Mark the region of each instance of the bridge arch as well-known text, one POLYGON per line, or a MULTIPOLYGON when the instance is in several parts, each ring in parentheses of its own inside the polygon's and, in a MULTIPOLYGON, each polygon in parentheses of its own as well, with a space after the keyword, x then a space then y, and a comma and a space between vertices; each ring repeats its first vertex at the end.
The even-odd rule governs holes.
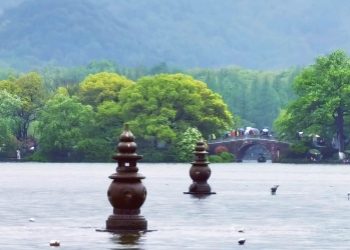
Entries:
POLYGON ((219 146, 225 146, 228 150, 228 151, 236 156, 236 161, 241 162, 244 156, 247 149, 255 145, 260 145, 266 148, 270 153, 272 162, 276 161, 280 156, 283 153, 289 148, 289 144, 285 142, 278 141, 276 138, 272 137, 248 136, 241 136, 239 137, 225 138, 223 139, 211 140, 208 142, 209 150, 209 154, 215 154, 215 149, 219 146))
POLYGON ((238 150, 236 154, 236 159, 238 159, 243 160, 244 156, 245 156, 248 149, 254 146, 259 145, 268 150, 271 155, 271 149, 264 144, 260 142, 254 142, 252 143, 248 143, 241 146, 238 150))

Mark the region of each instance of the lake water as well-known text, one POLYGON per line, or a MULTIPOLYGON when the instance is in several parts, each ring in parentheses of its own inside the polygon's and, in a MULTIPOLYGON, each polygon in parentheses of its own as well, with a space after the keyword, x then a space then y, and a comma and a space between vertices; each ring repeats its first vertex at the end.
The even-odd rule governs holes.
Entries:
POLYGON ((116 164, 51 164, 29 163, 0 163, 0 190, 0 249, 49 249, 49 241, 55 239, 61 242, 60 249, 228 249, 350 249, 350 201, 347 194, 350 190, 350 169, 348 165, 302 165, 247 162, 230 164, 211 164, 212 175, 208 182, 217 194, 201 199, 183 193, 192 182, 188 174, 191 164, 138 164, 140 171, 147 178, 143 181, 148 191, 148 196, 140 211, 148 221, 148 229, 158 231, 137 235, 115 235, 110 233, 94 231, 105 227, 105 221, 112 212, 106 193, 111 180, 107 177, 115 172, 116 164), (275 196, 270 194, 270 188, 276 184, 280 185, 275 196), (236 242, 241 238, 246 238, 246 243, 242 246, 236 242), (245 228, 245 233, 238 233, 239 228, 245 228), (33 217, 36 222, 28 222, 33 217))

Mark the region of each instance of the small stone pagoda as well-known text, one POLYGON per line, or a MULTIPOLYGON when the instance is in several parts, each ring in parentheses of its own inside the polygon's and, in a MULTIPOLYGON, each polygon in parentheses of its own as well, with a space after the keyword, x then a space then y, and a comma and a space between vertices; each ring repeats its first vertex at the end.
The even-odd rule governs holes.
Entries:
POLYGON ((120 136, 120 142, 118 145, 118 149, 119 153, 116 153, 113 157, 118 163, 117 172, 108 177, 113 180, 109 187, 107 194, 109 201, 113 207, 113 214, 109 216, 106 222, 106 231, 142 230, 147 230, 147 221, 144 217, 140 215, 140 209, 146 198, 147 192, 145 187, 140 180, 145 178, 144 176, 138 173, 137 161, 143 158, 135 153, 137 148, 133 135, 130 131, 128 125, 125 125, 124 131, 120 136))
POLYGON ((211 188, 207 181, 210 178, 211 174, 211 170, 208 165, 210 163, 206 161, 206 156, 208 152, 205 151, 205 143, 204 143, 202 138, 200 138, 197 142, 194 153, 195 157, 195 161, 193 162, 189 172, 190 176, 193 181, 193 182, 190 186, 188 192, 184 192, 184 194, 216 194, 215 192, 211 192, 211 188))

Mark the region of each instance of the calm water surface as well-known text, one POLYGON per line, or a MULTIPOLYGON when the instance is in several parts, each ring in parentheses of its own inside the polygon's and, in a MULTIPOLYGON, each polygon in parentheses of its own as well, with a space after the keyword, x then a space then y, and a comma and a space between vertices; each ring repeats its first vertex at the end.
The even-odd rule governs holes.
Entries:
POLYGON ((208 182, 217 194, 201 199, 183 194, 191 183, 188 173, 191 164, 139 164, 140 172, 146 176, 144 183, 148 191, 148 196, 140 211, 148 221, 148 228, 158 230, 141 235, 117 235, 94 231, 105 227, 105 221, 112 212, 106 193, 111 180, 107 177, 115 171, 116 164, 55 164, 21 163, 0 163, 0 190, 0 249, 49 249, 49 240, 56 239, 61 241, 60 249, 225 249, 350 249, 350 201, 347 196, 350 191, 350 167, 342 165, 304 165, 257 163, 211 164, 212 175, 208 182), (270 188, 276 184, 280 185, 276 195, 271 195, 270 188), (246 238, 246 243, 243 247, 237 244, 238 238, 246 238), (245 228, 245 233, 238 233, 239 228, 245 228), (36 222, 28 222, 31 217, 35 218, 36 222))

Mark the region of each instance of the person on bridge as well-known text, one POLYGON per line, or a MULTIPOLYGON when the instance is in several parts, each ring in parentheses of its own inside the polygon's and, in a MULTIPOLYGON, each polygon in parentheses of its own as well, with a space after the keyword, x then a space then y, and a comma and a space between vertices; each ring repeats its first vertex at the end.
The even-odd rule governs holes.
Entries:
POLYGON ((231 133, 231 137, 235 137, 235 130, 232 130, 231 133))
POLYGON ((261 134, 267 136, 269 132, 269 130, 265 127, 261 130, 261 134))

